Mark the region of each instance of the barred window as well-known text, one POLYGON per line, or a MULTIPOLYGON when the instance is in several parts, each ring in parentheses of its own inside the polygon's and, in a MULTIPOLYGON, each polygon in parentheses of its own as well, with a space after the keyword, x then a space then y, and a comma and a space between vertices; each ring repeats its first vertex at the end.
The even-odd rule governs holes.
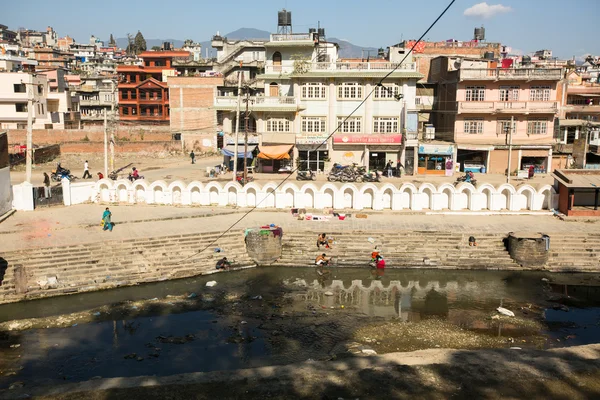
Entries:
POLYGON ((464 133, 471 134, 482 134, 483 132, 483 118, 474 118, 470 119, 465 119, 464 124, 464 133))
POLYGON ((322 117, 302 117, 301 126, 301 131, 304 133, 326 133, 326 118, 322 117))
POLYGON ((338 131, 341 133, 362 133, 362 119, 359 117, 354 117, 348 118, 344 123, 345 117, 338 117, 338 126, 341 124, 338 131))
POLYGON ((374 117, 373 133, 398 133, 398 117, 374 117))
POLYGON ((532 86, 530 89, 530 100, 535 101, 549 101, 550 99, 550 86, 532 86))
POLYGON ((358 100, 362 99, 362 86, 358 83, 343 83, 338 86, 338 99, 358 99, 358 100))
POLYGON ((466 101, 484 101, 485 99, 485 86, 470 86, 466 87, 466 101))
POLYGON ((301 95, 302 99, 326 99, 327 88, 324 84, 320 83, 306 83, 302 86, 301 95))
POLYGON ((394 99, 398 97, 400 93, 400 87, 396 84, 388 85, 376 86, 374 94, 374 98, 379 100, 384 99, 394 99))
MULTIPOLYGON (((509 119, 501 119, 503 120, 498 120, 498 134, 507 134, 511 133, 511 120, 509 119)), ((517 121, 515 120, 512 125, 512 135, 516 134, 516 125, 517 121)))
POLYGON ((283 118, 273 118, 267 120, 267 132, 290 132, 290 123, 289 119, 283 118))
POLYGON ((518 101, 519 99, 519 86, 501 86, 500 89, 500 101, 518 101))
POLYGON ((528 123, 527 133, 530 134, 536 134, 543 135, 547 133, 547 129, 548 121, 546 120, 537 119, 535 120, 529 120, 528 123))

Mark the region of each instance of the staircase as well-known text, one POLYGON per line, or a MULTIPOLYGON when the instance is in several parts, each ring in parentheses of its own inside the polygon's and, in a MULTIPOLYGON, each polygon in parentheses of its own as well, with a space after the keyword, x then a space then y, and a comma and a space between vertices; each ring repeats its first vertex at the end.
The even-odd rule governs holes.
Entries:
POLYGON ((582 233, 580 234, 561 234, 551 235, 550 244, 550 253, 547 265, 547 269, 554 271, 568 272, 568 271, 591 272, 600 272, 600 234, 582 233))
POLYGON ((313 265, 317 255, 323 253, 334 258, 334 266, 367 267, 372 252, 376 245, 386 260, 386 267, 395 268, 436 268, 459 269, 520 269, 520 266, 513 261, 504 246, 503 240, 506 235, 494 234, 476 234, 478 247, 468 246, 469 235, 457 233, 412 231, 393 233, 387 232, 351 233, 327 233, 335 239, 331 249, 317 249, 316 244, 317 233, 284 233, 282 258, 273 265, 282 266, 302 266, 313 265), (373 244, 368 241, 369 237, 375 239, 373 244))
POLYGON ((233 262, 232 267, 254 266, 254 262, 246 254, 243 232, 231 232, 225 235, 201 254, 196 254, 219 237, 220 233, 216 233, 190 234, 151 238, 137 238, 131 241, 111 241, 62 247, 31 249, 6 253, 2 255, 8 264, 0 290, 0 303, 86 291, 194 276, 214 271, 217 260, 224 257, 233 262), (219 253, 214 252, 217 247, 221 249, 219 253), (19 271, 15 274, 15 266, 19 271))

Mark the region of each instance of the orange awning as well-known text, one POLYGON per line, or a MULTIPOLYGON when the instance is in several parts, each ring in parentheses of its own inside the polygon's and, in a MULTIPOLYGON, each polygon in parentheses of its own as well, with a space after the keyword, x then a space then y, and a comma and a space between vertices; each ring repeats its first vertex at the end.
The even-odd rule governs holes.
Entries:
POLYGON ((259 146, 259 151, 258 158, 270 160, 275 160, 290 159, 289 153, 293 147, 293 145, 278 145, 274 146, 259 146))

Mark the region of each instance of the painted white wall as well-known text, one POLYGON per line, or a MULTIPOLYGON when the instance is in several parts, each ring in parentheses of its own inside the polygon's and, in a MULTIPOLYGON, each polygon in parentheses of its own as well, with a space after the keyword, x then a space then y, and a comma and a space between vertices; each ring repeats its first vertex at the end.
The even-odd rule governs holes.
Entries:
POLYGON ((32 184, 25 182, 24 183, 12 186, 13 199, 12 203, 12 207, 17 210, 22 211, 34 211, 33 185, 32 184))
POLYGON ((228 183, 224 185, 216 181, 205 185, 196 181, 189 183, 178 181, 168 184, 163 181, 147 182, 138 180, 134 185, 127 180, 113 181, 105 179, 94 183, 69 184, 70 199, 71 205, 89 201, 108 203, 151 204, 231 207, 288 208, 309 208, 322 209, 331 208, 361 210, 365 209, 386 210, 441 211, 445 210, 460 211, 539 211, 554 206, 555 190, 549 185, 538 190, 528 185, 522 185, 517 190, 510 185, 504 184, 497 188, 489 184, 480 185, 478 189, 467 183, 456 186, 445 184, 437 186, 430 183, 424 183, 417 187, 409 182, 398 188, 392 185, 385 185, 378 187, 372 184, 355 185, 347 183, 341 187, 329 184, 318 187, 311 183, 300 186, 290 182, 275 190, 277 183, 271 182, 262 185, 251 183, 243 187, 236 183, 228 183), (550 196, 549 202, 545 197, 550 196))
POLYGON ((9 166, 4 168, 0 169, 0 216, 12 209, 12 193, 10 179, 10 170, 9 166))

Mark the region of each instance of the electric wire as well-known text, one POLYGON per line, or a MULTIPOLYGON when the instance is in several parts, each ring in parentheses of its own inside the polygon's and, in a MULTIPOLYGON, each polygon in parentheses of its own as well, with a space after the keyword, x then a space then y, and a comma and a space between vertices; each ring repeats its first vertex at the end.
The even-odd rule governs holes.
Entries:
MULTIPOLYGON (((351 118, 353 114, 357 112, 373 94, 377 87, 384 87, 383 82, 393 74, 403 63, 406 59, 429 32, 445 14, 455 2, 457 0, 451 0, 447 6, 414 44, 399 63, 383 77, 379 81, 365 97, 343 121, 339 123, 337 127, 320 143, 314 151, 318 151, 322 147, 327 144, 328 140, 351 118)), ((244 219, 260 205, 264 202, 269 195, 274 195, 275 191, 291 178, 292 175, 300 169, 300 165, 291 171, 289 175, 282 180, 276 187, 271 189, 267 195, 226 229, 221 234, 202 249, 192 255, 187 257, 172 264, 173 265, 178 265, 197 256, 213 246, 236 226, 240 222, 244 219)))

